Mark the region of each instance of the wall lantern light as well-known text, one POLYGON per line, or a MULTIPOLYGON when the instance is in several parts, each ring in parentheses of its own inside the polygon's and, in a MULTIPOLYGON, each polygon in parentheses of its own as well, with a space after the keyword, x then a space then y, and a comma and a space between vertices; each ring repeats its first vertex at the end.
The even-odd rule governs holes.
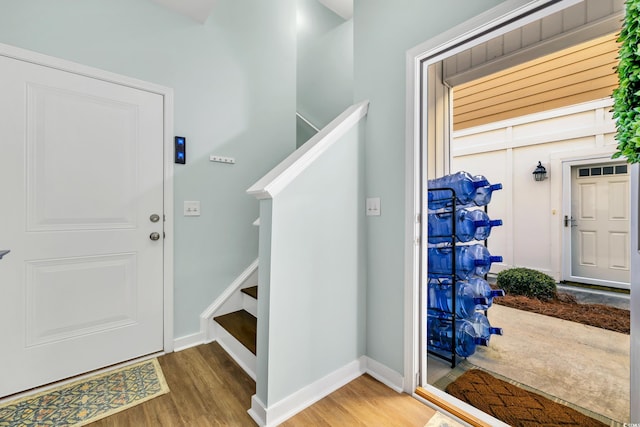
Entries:
POLYGON ((547 172, 545 167, 541 165, 543 164, 539 161, 537 166, 535 170, 534 169, 533 174, 535 181, 542 181, 547 178, 546 177, 547 172))

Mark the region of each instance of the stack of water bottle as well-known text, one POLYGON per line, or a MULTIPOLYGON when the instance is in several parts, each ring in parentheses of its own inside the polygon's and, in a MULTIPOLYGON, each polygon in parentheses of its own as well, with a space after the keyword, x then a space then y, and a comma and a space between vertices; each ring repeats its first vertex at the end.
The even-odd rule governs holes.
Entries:
POLYGON ((502 334, 502 329, 491 326, 485 313, 492 303, 494 297, 504 295, 504 290, 493 290, 483 277, 490 270, 492 262, 502 262, 502 257, 491 255, 485 245, 479 243, 463 245, 458 244, 487 239, 493 227, 502 225, 502 220, 491 220, 484 211, 472 208, 489 205, 493 191, 501 189, 501 184, 491 184, 482 175, 472 176, 466 172, 459 172, 454 174, 428 181, 428 243, 428 293, 427 346, 429 351, 452 362, 452 367, 456 362, 456 356, 467 357, 474 353, 477 345, 487 345, 492 334, 502 334))

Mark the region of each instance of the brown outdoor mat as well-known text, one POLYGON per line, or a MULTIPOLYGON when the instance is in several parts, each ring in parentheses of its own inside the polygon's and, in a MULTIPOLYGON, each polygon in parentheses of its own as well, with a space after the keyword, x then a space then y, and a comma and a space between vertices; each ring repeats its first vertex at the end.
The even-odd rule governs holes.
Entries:
POLYGON ((446 387, 446 392, 488 414, 514 427, 554 426, 601 427, 606 425, 567 406, 552 401, 544 397, 503 381, 481 370, 471 369, 463 374, 446 387))

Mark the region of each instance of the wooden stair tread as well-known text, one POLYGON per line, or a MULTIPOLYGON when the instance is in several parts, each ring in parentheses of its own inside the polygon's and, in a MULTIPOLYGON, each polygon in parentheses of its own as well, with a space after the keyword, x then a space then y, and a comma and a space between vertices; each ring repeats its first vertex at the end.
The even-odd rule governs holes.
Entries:
POLYGON ((258 285, 250 287, 241 289, 242 292, 256 299, 258 298, 258 285))
POLYGON ((223 315, 214 317, 214 320, 224 328, 255 355, 256 352, 257 319, 245 310, 241 310, 223 315))

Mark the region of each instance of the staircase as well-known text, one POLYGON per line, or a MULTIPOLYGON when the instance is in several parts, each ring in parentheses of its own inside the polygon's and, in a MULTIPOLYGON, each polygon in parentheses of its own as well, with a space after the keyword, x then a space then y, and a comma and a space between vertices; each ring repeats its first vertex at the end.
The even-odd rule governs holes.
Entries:
POLYGON ((240 289, 241 308, 224 314, 213 317, 215 339, 236 361, 247 373, 250 376, 255 380, 256 363, 257 308, 258 286, 251 286, 249 287, 240 289))

